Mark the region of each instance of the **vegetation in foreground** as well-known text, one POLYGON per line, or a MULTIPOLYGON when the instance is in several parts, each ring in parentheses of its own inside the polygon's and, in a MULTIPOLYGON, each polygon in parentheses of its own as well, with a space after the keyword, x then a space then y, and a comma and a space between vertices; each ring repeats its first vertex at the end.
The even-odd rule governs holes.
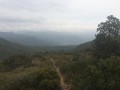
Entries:
POLYGON ((68 83, 70 83, 72 86, 72 90, 119 90, 120 88, 120 57, 115 57, 113 56, 109 58, 103 59, 99 59, 99 60, 92 55, 91 52, 92 51, 85 50, 80 53, 76 55, 68 54, 70 55, 54 55, 54 58, 61 71, 65 78, 65 82, 68 83), (72 56, 72 60, 71 58, 72 56))
POLYGON ((60 80, 58 75, 54 69, 51 62, 45 57, 43 56, 36 57, 36 56, 33 57, 32 55, 30 58, 30 55, 18 55, 9 58, 0 63, 0 90, 60 90, 60 80))

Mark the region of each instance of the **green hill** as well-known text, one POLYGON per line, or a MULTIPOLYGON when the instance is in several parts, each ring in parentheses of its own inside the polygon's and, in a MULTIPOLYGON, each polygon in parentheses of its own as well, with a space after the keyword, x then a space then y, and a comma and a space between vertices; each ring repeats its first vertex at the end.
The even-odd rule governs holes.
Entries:
POLYGON ((5 58, 5 57, 19 53, 23 53, 24 51, 23 52, 24 47, 15 43, 10 42, 0 37, 0 58, 5 58))
POLYGON ((90 42, 86 42, 77 46, 75 49, 75 51, 79 51, 83 49, 91 47, 91 46, 93 42, 94 41, 88 41, 90 42))

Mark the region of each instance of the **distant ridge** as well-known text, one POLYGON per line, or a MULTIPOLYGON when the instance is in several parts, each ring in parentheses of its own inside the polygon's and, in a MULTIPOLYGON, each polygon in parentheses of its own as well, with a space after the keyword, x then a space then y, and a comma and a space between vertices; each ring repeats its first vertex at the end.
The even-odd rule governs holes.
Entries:
POLYGON ((19 34, 19 33, 27 35, 36 37, 45 41, 54 43, 54 44, 62 46, 61 45, 63 46, 64 45, 78 45, 88 41, 90 41, 94 39, 94 32, 80 32, 76 33, 68 32, 62 32, 48 31, 40 31, 36 32, 32 31, 23 31, 19 32, 15 32, 19 34))
POLYGON ((23 34, 17 34, 10 32, 0 32, 0 37, 1 37, 9 41, 23 45, 30 46, 45 46, 54 45, 51 43, 47 42, 43 40, 41 40, 37 38, 32 36, 28 36, 23 34))

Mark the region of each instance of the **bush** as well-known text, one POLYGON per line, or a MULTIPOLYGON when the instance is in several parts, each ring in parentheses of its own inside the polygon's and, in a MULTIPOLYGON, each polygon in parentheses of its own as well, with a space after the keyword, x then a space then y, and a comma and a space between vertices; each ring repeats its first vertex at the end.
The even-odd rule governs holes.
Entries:
POLYGON ((4 60, 0 63, 0 71, 9 71, 17 68, 18 67, 23 66, 24 67, 28 67, 32 65, 32 56, 30 55, 23 54, 21 55, 15 55, 8 58, 4 60))
POLYGON ((79 65, 80 65, 78 71, 79 69, 79 72, 77 71, 78 72, 73 75, 76 77, 73 77, 73 82, 72 82, 74 86, 74 90, 81 90, 79 89, 84 90, 120 90, 120 57, 110 57, 112 58, 108 58, 103 60, 104 59, 99 60, 96 64, 91 63, 85 64, 88 62, 83 63, 82 61, 82 66, 80 61, 78 65, 78 63, 74 65, 73 64, 73 68, 78 66, 79 65))
POLYGON ((25 71, 23 72, 19 72, 19 74, 10 74, 9 78, 8 75, 5 80, 5 76, 2 76, 3 78, 4 79, 0 78, 0 90, 60 90, 59 76, 57 75, 56 71, 55 71, 51 69, 47 69, 43 68, 44 69, 35 68, 37 69, 33 69, 33 71, 29 72, 25 71))

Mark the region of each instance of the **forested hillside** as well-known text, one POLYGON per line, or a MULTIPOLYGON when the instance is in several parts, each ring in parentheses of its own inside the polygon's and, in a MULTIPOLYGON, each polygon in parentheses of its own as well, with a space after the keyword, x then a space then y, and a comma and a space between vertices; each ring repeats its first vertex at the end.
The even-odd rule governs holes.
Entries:
POLYGON ((10 55, 14 55, 20 53, 22 53, 26 51, 24 47, 21 45, 19 45, 15 43, 10 42, 0 37, 0 57, 3 58, 10 55))
POLYGON ((76 49, 76 45, 61 46, 26 46, 11 42, 0 37, 0 58, 5 58, 12 55, 20 54, 25 53, 29 53, 33 54, 39 52, 45 53, 46 52, 58 52, 62 51, 65 52, 73 50, 75 47, 76 49))

